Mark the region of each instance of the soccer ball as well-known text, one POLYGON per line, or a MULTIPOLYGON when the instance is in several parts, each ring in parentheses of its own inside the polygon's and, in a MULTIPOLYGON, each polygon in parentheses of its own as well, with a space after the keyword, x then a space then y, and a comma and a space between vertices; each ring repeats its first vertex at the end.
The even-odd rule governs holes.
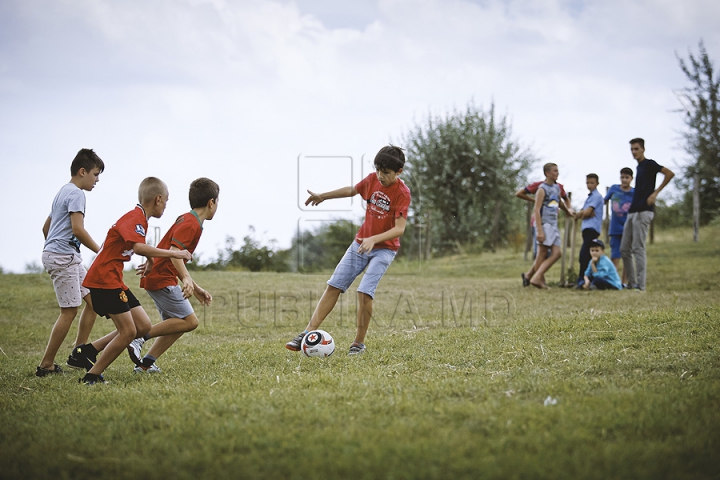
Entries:
POLYGON ((314 330, 307 333, 303 338, 301 346, 301 350, 307 357, 326 357, 332 355, 335 349, 335 343, 331 335, 327 332, 323 330, 314 330))

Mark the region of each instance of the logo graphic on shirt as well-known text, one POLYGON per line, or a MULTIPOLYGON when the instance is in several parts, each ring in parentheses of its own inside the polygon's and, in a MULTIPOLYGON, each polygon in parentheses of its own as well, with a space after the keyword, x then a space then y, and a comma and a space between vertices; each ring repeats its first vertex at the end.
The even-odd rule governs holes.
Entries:
POLYGON ((384 218, 389 213, 390 209, 390 198, 384 193, 380 191, 375 191, 367 201, 368 206, 368 210, 376 217, 380 218, 384 218))
POLYGON ((559 200, 557 196, 554 195, 550 196, 550 197, 546 206, 549 208, 551 208, 555 209, 559 208, 559 200))
POLYGON ((135 229, 136 233, 144 237, 146 236, 146 232, 144 228, 141 224, 136 224, 135 229))
POLYGON ((127 250, 123 251, 122 255, 127 257, 131 257, 134 253, 134 250, 132 249, 127 250))

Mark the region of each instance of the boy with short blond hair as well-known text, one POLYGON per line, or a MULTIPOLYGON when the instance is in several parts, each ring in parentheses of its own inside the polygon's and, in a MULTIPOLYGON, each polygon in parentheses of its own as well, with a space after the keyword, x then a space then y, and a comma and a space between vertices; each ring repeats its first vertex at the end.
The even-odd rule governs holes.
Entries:
MULTIPOLYGON (((54 325, 42 360, 36 370, 36 376, 42 377, 63 372, 62 368, 53 362, 57 352, 65 338, 83 300, 87 304, 81 316, 75 345, 86 341, 93 326, 96 315, 93 309, 88 290, 82 286, 86 273, 80 253, 80 244, 84 245, 92 251, 97 252, 100 248, 84 227, 84 221, 86 202, 84 191, 92 191, 104 169, 104 163, 92 149, 81 149, 71 163, 71 181, 63 186, 54 198, 51 211, 44 224, 42 230, 45 240, 42 256, 42 262, 46 271, 50 274, 60 310, 60 314, 54 325)), ((68 360, 68 365, 72 366, 73 360, 72 354, 68 360)))
POLYGON ((152 264, 152 257, 171 258, 190 260, 192 255, 186 250, 166 250, 146 245, 145 240, 149 217, 160 218, 164 212, 169 198, 167 186, 160 180, 154 177, 148 177, 141 182, 138 193, 139 202, 135 209, 122 216, 110 229, 102 248, 90 268, 83 284, 89 290, 95 311, 100 315, 111 318, 117 330, 90 344, 84 344, 76 347, 73 352, 75 356, 83 360, 88 372, 79 382, 91 385, 98 383, 105 383, 102 373, 130 343, 134 339, 147 333, 151 327, 150 320, 140 303, 123 281, 123 263, 129 261, 134 253, 148 257, 147 263, 152 264), (105 352, 97 360, 97 354, 101 351, 105 352))
MULTIPOLYGON (((154 362, 184 334, 198 327, 198 319, 188 299, 193 294, 202 305, 209 305, 212 300, 210 293, 200 287, 191 277, 183 260, 172 258, 160 258, 150 270, 145 264, 138 269, 145 272, 139 285, 145 289, 154 302, 162 319, 160 323, 153 325, 149 332, 142 337, 134 339, 128 347, 128 354, 135 365, 134 372, 139 373, 145 372, 154 373, 162 371, 154 362), (146 355, 141 357, 142 346, 149 338, 157 338, 146 355), (178 279, 182 280, 183 286, 179 286, 178 279)), ((218 207, 219 187, 217 183, 207 178, 200 178, 192 182, 189 192, 190 212, 180 216, 159 243, 158 248, 175 251, 186 249, 193 254, 202 233, 204 221, 213 219, 218 207)))
POLYGON ((367 202, 366 217, 354 240, 337 266, 305 330, 285 345, 291 351, 299 351, 304 337, 310 330, 317 329, 334 307, 341 293, 345 292, 359 275, 365 271, 357 291, 358 306, 356 336, 349 349, 348 355, 362 355, 366 350, 364 342, 372 315, 373 302, 377 285, 394 258, 400 246, 399 238, 404 233, 411 196, 409 188, 399 178, 405 163, 405 156, 401 148, 391 145, 382 148, 375 157, 374 164, 376 171, 355 185, 320 194, 309 191, 310 196, 304 204, 315 206, 329 199, 351 197, 358 194, 367 202))

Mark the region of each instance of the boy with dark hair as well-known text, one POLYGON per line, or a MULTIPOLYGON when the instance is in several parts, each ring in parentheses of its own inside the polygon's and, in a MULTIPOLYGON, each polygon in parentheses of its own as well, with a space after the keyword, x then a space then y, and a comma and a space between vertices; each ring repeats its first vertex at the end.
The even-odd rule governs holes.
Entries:
POLYGON ((350 197, 359 194, 367 202, 366 217, 354 240, 337 266, 305 330, 285 345, 291 351, 299 351, 304 337, 310 330, 317 329, 334 307, 341 293, 345 292, 357 277, 366 269, 357 291, 358 306, 356 336, 349 349, 349 355, 357 355, 366 352, 364 342, 372 314, 374 296, 378 283, 393 260, 400 246, 399 238, 404 233, 411 197, 410 190, 399 178, 405 163, 405 157, 401 148, 390 145, 382 148, 375 157, 374 163, 376 171, 355 185, 320 194, 309 191, 310 196, 304 204, 315 206, 328 199, 350 197))
MULTIPOLYGON (((135 365, 134 372, 139 373, 145 372, 154 373, 162 371, 154 362, 185 333, 194 330, 198 325, 198 320, 188 299, 193 294, 202 305, 209 305, 213 299, 210 293, 200 287, 191 277, 185 265, 185 261, 174 258, 160 258, 153 267, 149 262, 137 268, 144 275, 141 279, 140 286, 145 289, 154 302, 162 319, 160 323, 153 325, 149 332, 142 337, 134 339, 128 347, 128 354, 135 365), (141 357, 142 346, 149 338, 157 338, 146 355, 141 357), (178 283, 178 278, 183 282, 182 289, 178 283)), ((189 190, 190 212, 180 216, 159 243, 157 248, 175 251, 186 250, 193 253, 198 244, 203 228, 204 221, 213 219, 218 207, 219 187, 217 183, 207 178, 199 178, 192 182, 189 190)))
MULTIPOLYGON (((54 325, 43 357, 35 373, 40 377, 62 372, 61 367, 54 363, 55 356, 65 338, 83 300, 88 304, 81 315, 75 346, 86 341, 93 326, 96 315, 93 309, 88 290, 82 286, 86 273, 80 253, 80 244, 84 245, 96 253, 100 248, 84 227, 84 220, 86 201, 84 191, 92 191, 104 169, 104 162, 90 149, 81 149, 72 162, 70 171, 71 175, 70 182, 63 186, 54 198, 51 211, 42 228, 45 241, 42 256, 42 262, 46 271, 50 274, 60 310, 60 314, 54 325)), ((73 360, 72 354, 68 360, 68 365, 72 366, 73 360)))
MULTIPOLYGON (((533 256, 534 260, 530 270, 526 273, 521 273, 523 287, 528 287, 530 284, 530 279, 534 274, 537 268, 545 258, 538 260, 537 251, 536 230, 535 216, 531 215, 532 242, 533 246, 533 256)), ((515 195, 516 197, 534 204, 535 200, 534 196, 540 186, 545 181, 536 181, 517 191, 515 195)), ((562 184, 556 183, 559 187, 561 200, 560 207, 566 212, 572 212, 569 199, 562 184)), ((547 254, 551 254, 550 249, 547 254)))
POLYGON ((546 163, 543 168, 546 179, 539 187, 535 196, 534 213, 537 234, 536 234, 538 249, 535 262, 529 271, 523 275, 523 285, 527 282, 531 285, 541 289, 549 289, 545 281, 544 275, 561 256, 561 239, 558 227, 558 208, 563 209, 567 213, 571 213, 561 200, 561 191, 557 179, 559 175, 559 169, 555 163, 546 163))
POLYGON ((145 240, 149 217, 160 218, 163 214, 169 197, 166 185, 160 180, 154 177, 148 177, 141 182, 138 193, 139 203, 136 208, 123 216, 110 228, 103 246, 90 268, 83 284, 89 290, 96 313, 111 319, 117 330, 92 343, 80 345, 74 349, 73 354, 83 362, 88 372, 79 382, 90 385, 105 382, 102 373, 130 343, 134 339, 147 333, 152 326, 149 318, 137 299, 123 281, 123 264, 131 258, 134 252, 147 257, 176 258, 189 261, 192 255, 186 250, 166 250, 146 245, 145 240), (104 350, 103 354, 97 360, 97 353, 104 350))
MULTIPOLYGON (((620 184, 615 184, 610 187, 604 199, 604 204, 610 201, 611 219, 609 225, 609 236, 611 251, 611 259, 616 268, 619 269, 621 259, 620 246, 623 232, 628 213, 634 194, 634 190, 631 186, 633 175, 632 169, 625 167, 620 170, 620 184)), ((627 280, 625 271, 623 271, 623 285, 627 280)))
POLYGON ((638 291, 644 292, 646 288, 646 253, 645 244, 648 230, 654 215, 654 207, 658 193, 668 184, 675 174, 671 170, 644 156, 644 141, 641 137, 630 140, 631 152, 638 164, 633 199, 629 209, 620 248, 624 270, 626 274, 628 285, 638 291), (656 175, 661 172, 665 177, 659 188, 655 189, 656 175))
POLYGON ((590 242, 590 250, 591 260, 583 274, 584 276, 583 288, 591 290, 618 290, 622 289, 621 281, 617 271, 613 264, 604 253, 604 243, 599 239, 595 239, 590 242))
POLYGON ((586 270, 591 258, 590 253, 590 246, 591 242, 600 236, 602 226, 603 204, 603 197, 597 190, 599 183, 599 178, 597 174, 591 173, 586 176, 586 185, 589 191, 588 196, 581 210, 576 213, 575 218, 583 219, 581 227, 583 240, 579 255, 580 268, 577 280, 576 288, 582 288, 584 281, 583 272, 586 270))

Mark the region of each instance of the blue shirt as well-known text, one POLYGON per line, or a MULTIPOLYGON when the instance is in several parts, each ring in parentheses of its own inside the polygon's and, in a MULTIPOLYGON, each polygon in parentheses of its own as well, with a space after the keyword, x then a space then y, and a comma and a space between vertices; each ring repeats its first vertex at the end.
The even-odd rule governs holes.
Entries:
POLYGON ((609 235, 622 235, 628 212, 633 199, 634 189, 632 188, 628 191, 623 191, 620 184, 615 184, 610 187, 604 199, 604 203, 610 201, 611 219, 609 226, 609 235))
POLYGON ((589 228, 593 229, 599 233, 601 232, 603 210, 603 197, 596 189, 590 192, 583 206, 583 210, 589 207, 594 207, 594 213, 591 217, 583 219, 581 228, 583 230, 589 228))
POLYGON ((647 211, 654 211, 654 205, 651 206, 647 204, 648 197, 654 192, 657 173, 659 173, 664 167, 650 159, 646 159, 641 162, 639 162, 636 171, 635 189, 632 203, 628 213, 647 211))
POLYGON ((599 278, 605 280, 617 288, 622 290, 622 285, 621 280, 615 267, 611 260, 606 255, 601 255, 596 266, 597 272, 592 272, 592 260, 588 265, 585 274, 592 283, 592 279, 599 278))

